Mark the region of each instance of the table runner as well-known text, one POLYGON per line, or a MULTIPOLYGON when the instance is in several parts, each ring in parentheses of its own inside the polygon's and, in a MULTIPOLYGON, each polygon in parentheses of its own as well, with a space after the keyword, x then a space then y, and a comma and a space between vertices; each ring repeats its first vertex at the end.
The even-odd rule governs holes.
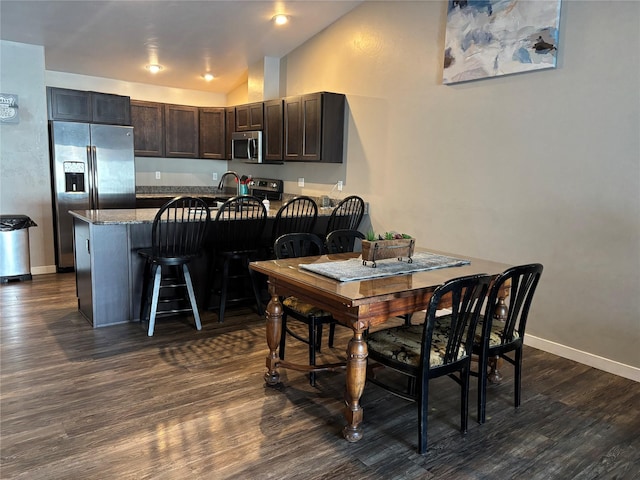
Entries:
POLYGON ((420 252, 414 254, 412 263, 408 263, 406 258, 399 260, 395 258, 376 261, 377 268, 372 268, 372 261, 363 266, 361 257, 340 261, 309 264, 299 264, 300 268, 332 278, 341 282, 370 279, 437 269, 460 266, 470 264, 470 260, 455 258, 437 254, 420 252))

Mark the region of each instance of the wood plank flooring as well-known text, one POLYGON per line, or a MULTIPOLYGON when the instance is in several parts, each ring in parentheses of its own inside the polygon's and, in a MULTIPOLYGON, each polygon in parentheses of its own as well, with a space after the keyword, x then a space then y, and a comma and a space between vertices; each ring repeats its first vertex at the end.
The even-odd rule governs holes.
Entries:
MULTIPOLYGON (((194 330, 192 317, 158 320, 154 337, 148 338, 142 325, 132 324, 93 329, 77 311, 74 274, 36 275, 32 281, 11 283, 0 286, 1 381, 0 386, 0 478, 5 479, 318 479, 640 479, 640 384, 529 347, 525 351, 522 407, 517 411, 512 407, 512 368, 505 365, 503 384, 489 387, 486 425, 476 424, 475 381, 471 392, 470 429, 464 437, 459 433, 458 386, 448 378, 436 379, 430 391, 429 450, 423 457, 416 453, 416 408, 372 385, 367 387, 362 400, 365 411, 364 439, 352 445, 341 438, 344 372, 319 373, 315 389, 301 372, 281 371, 283 383, 276 389, 264 385, 266 347, 264 321, 249 310, 233 310, 222 325, 210 311, 203 315, 203 331, 194 330)), ((323 348, 322 361, 343 360, 349 330, 337 328, 336 349, 323 348)), ((288 356, 304 361, 307 347, 292 340, 288 345, 288 356)))

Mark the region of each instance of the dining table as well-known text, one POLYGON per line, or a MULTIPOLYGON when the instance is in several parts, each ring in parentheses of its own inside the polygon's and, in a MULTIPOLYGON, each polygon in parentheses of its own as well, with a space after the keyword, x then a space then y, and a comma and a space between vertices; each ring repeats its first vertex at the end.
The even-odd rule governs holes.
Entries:
MULTIPOLYGON (((251 262, 250 268, 267 276, 270 299, 266 309, 266 339, 269 351, 266 360, 267 371, 264 376, 267 385, 274 386, 280 383, 279 369, 284 368, 307 372, 333 370, 346 367, 345 404, 344 415, 346 422, 342 432, 348 442, 358 442, 363 436, 363 410, 360 400, 365 386, 368 351, 364 333, 369 329, 381 325, 390 319, 426 309, 434 290, 448 280, 466 275, 485 274, 495 277, 512 265, 429 249, 417 248, 412 259, 394 258, 378 261, 375 269, 370 263, 364 262, 358 252, 251 262), (329 312, 337 322, 351 328, 353 333, 346 350, 346 362, 313 366, 293 363, 279 358, 278 352, 281 335, 283 310, 281 298, 293 295, 303 301, 329 312)), ((450 306, 450 300, 444 297, 438 307, 443 309, 450 306)), ((508 288, 499 295, 504 298, 508 295, 508 288)))

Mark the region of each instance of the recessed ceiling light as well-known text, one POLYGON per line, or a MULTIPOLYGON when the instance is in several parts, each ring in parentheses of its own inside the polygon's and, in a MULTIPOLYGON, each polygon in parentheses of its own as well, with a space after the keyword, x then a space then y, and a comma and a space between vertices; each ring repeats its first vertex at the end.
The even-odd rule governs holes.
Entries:
POLYGON ((214 79, 214 75, 210 73, 206 73, 201 76, 208 82, 211 81, 214 79))
POLYGON ((155 74, 164 69, 163 68, 161 65, 155 64, 150 64, 145 67, 150 73, 155 74))
POLYGON ((287 15, 283 14, 277 14, 272 17, 272 19, 276 25, 284 25, 284 24, 288 23, 289 18, 287 15))

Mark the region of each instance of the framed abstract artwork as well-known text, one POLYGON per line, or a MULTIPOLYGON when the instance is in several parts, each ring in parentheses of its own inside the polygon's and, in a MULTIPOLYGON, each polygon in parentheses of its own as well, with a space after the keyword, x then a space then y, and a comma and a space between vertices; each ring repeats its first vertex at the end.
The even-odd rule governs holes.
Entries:
POLYGON ((443 84, 450 84, 485 78, 556 67, 561 0, 448 0, 448 7, 444 55, 443 84))

